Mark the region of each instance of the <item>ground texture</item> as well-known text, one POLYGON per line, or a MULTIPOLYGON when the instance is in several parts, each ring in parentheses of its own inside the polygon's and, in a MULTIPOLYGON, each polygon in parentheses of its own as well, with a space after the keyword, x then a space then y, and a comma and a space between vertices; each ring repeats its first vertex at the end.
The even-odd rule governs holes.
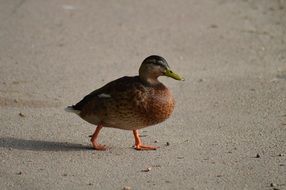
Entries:
POLYGON ((192 190, 209 189, 235 189, 239 190, 286 189, 286 10, 286 0, 246 0, 242 1, 210 0, 107 1, 79 0, 0 0, 0 165, 0 189, 124 189, 188 189, 192 190), (162 147, 156 151, 139 152, 132 149, 133 139, 131 132, 114 129, 103 129, 100 138, 101 143, 106 144, 112 148, 105 152, 98 152, 90 149, 89 135, 93 133, 94 127, 76 116, 62 111, 66 106, 77 102, 86 94, 112 80, 125 75, 136 75, 142 59, 152 54, 158 54, 166 58, 172 68, 187 79, 184 83, 161 77, 162 82, 171 88, 176 99, 176 108, 171 118, 162 124, 141 130, 142 138, 146 144, 152 144, 162 147))

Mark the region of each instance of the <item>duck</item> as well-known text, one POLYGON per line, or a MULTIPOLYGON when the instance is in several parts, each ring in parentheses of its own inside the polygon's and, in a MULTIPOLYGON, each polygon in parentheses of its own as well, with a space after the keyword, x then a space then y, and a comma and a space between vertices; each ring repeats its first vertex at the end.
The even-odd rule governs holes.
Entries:
POLYGON ((139 135, 139 129, 140 129, 158 124, 169 118, 173 111, 175 106, 175 101, 170 90, 162 83, 157 79, 161 76, 166 76, 176 80, 183 81, 183 77, 171 70, 167 62, 163 57, 156 55, 151 55, 144 59, 139 69, 139 75, 135 76, 125 76, 112 81, 85 96, 81 101, 71 106, 66 107, 65 111, 74 113, 87 122, 96 126, 94 133, 90 136, 93 149, 103 151, 107 149, 107 146, 98 143, 98 137, 101 129, 105 127, 110 128, 114 128, 132 131, 135 139, 134 150, 155 150, 160 147, 144 145, 139 135))

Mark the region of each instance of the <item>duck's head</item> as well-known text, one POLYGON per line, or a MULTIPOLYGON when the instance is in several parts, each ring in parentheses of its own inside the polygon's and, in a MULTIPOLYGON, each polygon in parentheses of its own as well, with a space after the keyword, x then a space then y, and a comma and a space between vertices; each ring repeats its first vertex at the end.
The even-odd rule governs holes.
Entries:
POLYGON ((148 57, 142 62, 142 63, 139 69, 139 77, 144 81, 151 84, 155 84, 159 82, 157 78, 160 76, 165 76, 170 77, 176 80, 184 80, 184 78, 180 76, 170 69, 170 68, 167 62, 163 57, 156 55, 152 55, 148 57))

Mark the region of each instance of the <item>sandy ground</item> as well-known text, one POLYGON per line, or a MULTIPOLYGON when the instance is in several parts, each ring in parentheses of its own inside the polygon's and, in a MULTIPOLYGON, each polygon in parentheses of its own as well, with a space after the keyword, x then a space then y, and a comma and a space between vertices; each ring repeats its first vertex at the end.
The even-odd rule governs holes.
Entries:
POLYGON ((134 189, 240 189, 286 189, 286 12, 286 0, 250 0, 238 1, 216 0, 189 0, 175 1, 169 0, 147 1, 39 0, 0 0, 0 184, 2 189, 120 189, 127 187, 134 189), (186 78, 185 83, 166 78, 160 78, 172 90, 177 102, 176 108, 171 118, 162 124, 142 130, 143 140, 146 144, 152 144, 162 147, 156 151, 139 152, 132 149, 133 137, 131 132, 114 129, 103 129, 100 138, 101 142, 112 148, 105 152, 91 150, 88 136, 93 133, 95 127, 83 121, 75 115, 64 112, 64 107, 77 102, 86 94, 112 80, 125 75, 135 75, 142 60, 150 54, 158 54, 166 58, 172 68, 186 78), (141 171, 150 167, 152 171, 146 172, 141 171))

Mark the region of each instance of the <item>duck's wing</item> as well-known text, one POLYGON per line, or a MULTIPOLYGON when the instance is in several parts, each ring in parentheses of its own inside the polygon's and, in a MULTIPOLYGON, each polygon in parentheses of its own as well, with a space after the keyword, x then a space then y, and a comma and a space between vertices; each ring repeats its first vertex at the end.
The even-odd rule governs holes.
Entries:
POLYGON ((107 98, 112 96, 116 96, 116 94, 130 90, 134 84, 140 84, 140 80, 138 76, 132 77, 125 77, 127 76, 120 78, 115 80, 108 83, 104 86, 92 92, 86 96, 79 102, 75 105, 71 106, 76 110, 82 110, 85 105, 96 98, 107 98))

